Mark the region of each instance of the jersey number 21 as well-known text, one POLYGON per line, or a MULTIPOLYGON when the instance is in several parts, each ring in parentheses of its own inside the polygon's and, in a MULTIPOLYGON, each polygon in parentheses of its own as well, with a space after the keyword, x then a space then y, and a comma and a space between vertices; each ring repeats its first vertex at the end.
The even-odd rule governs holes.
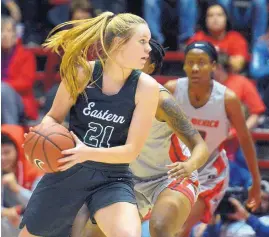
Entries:
POLYGON ((110 126, 103 127, 101 124, 92 122, 88 124, 89 128, 86 133, 84 137, 84 143, 92 147, 100 147, 109 148, 110 146, 109 140, 110 140, 112 133, 113 133, 114 127, 110 126))

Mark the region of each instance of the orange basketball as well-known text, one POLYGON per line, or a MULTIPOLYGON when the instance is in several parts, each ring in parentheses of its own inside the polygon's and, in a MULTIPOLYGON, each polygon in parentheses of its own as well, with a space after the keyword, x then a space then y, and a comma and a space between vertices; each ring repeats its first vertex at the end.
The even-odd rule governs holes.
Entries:
POLYGON ((47 173, 59 172, 58 167, 63 163, 58 163, 58 159, 65 157, 61 153, 62 150, 70 149, 75 147, 75 142, 72 136, 68 130, 63 126, 56 123, 50 124, 41 124, 33 128, 33 130, 29 132, 25 139, 24 148, 26 158, 40 169, 47 173))

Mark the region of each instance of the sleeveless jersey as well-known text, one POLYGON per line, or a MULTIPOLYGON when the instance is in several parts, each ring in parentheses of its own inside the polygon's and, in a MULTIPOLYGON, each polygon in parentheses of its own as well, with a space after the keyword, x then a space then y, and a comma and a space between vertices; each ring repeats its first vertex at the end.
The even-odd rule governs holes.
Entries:
MULTIPOLYGON (((166 122, 161 122, 154 118, 153 124, 148 137, 144 146, 137 159, 130 164, 130 167, 136 179, 141 180, 154 180, 167 175, 167 171, 170 170, 165 166, 172 163, 172 162, 183 161, 187 160, 190 155, 190 152, 186 145, 181 142, 173 132, 166 122)), ((197 179, 197 174, 198 173, 194 172, 190 178, 195 182, 197 179)), ((165 88, 160 85, 160 91, 166 91, 169 93, 165 88)))
POLYGON ((76 102, 70 111, 70 118, 69 129, 75 133, 81 141, 83 141, 87 146, 99 148, 101 147, 106 148, 124 145, 126 141, 130 124, 135 106, 135 97, 137 85, 141 72, 137 70, 133 70, 123 86, 117 94, 109 96, 102 93, 102 80, 103 76, 102 67, 100 61, 96 61, 93 72, 93 81, 96 81, 92 87, 89 83, 84 92, 80 94, 76 102))
POLYGON ((174 95, 176 99, 180 106, 187 116, 191 121, 195 128, 198 130, 208 146, 209 150, 210 156, 205 166, 210 163, 211 165, 222 151, 222 145, 223 141, 227 138, 229 129, 229 121, 227 117, 225 106, 225 95, 226 87, 217 82, 213 79, 213 88, 209 99, 207 103, 203 106, 199 108, 194 108, 191 104, 189 99, 188 88, 188 78, 182 78, 177 80, 176 89, 174 95))

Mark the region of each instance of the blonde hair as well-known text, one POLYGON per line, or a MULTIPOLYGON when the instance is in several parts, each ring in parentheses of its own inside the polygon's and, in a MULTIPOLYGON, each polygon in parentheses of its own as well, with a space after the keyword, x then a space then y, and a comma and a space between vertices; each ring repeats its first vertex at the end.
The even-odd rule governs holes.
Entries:
POLYGON ((75 101, 80 93, 82 88, 85 88, 86 84, 90 81, 92 82, 92 69, 89 65, 87 57, 89 49, 100 59, 103 67, 105 61, 115 49, 120 47, 128 41, 132 36, 134 27, 139 24, 147 24, 144 20, 138 16, 132 14, 126 13, 115 15, 110 12, 105 12, 95 18, 71 21, 63 23, 55 27, 50 33, 43 46, 49 48, 55 52, 62 55, 62 61, 60 67, 60 74, 63 81, 73 100, 75 101), (78 67, 82 67, 85 75, 80 84, 78 78, 78 67), (69 29, 60 31, 56 33, 54 33, 63 27, 75 25, 69 29), (113 44, 113 40, 115 37, 119 37, 118 45, 113 44), (63 51, 63 55, 59 52, 63 51))

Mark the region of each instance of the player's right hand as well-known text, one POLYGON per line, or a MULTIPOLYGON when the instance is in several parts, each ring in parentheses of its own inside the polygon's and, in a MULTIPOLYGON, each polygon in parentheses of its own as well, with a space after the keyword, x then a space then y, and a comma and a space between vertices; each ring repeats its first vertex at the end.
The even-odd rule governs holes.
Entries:
MULTIPOLYGON (((24 138, 26 138, 28 134, 29 133, 24 133, 24 138)), ((33 127, 30 127, 29 130, 30 133, 33 129, 33 127)), ((24 148, 24 144, 22 144, 22 148, 24 148)))
POLYGON ((175 179, 182 179, 188 177, 190 177, 193 171, 192 167, 190 166, 188 162, 176 162, 165 166, 168 167, 170 170, 166 173, 168 174, 168 178, 175 179))
POLYGON ((259 183, 257 184, 253 183, 253 185, 249 188, 248 193, 247 207, 253 212, 254 211, 260 206, 261 200, 261 187, 259 183))

